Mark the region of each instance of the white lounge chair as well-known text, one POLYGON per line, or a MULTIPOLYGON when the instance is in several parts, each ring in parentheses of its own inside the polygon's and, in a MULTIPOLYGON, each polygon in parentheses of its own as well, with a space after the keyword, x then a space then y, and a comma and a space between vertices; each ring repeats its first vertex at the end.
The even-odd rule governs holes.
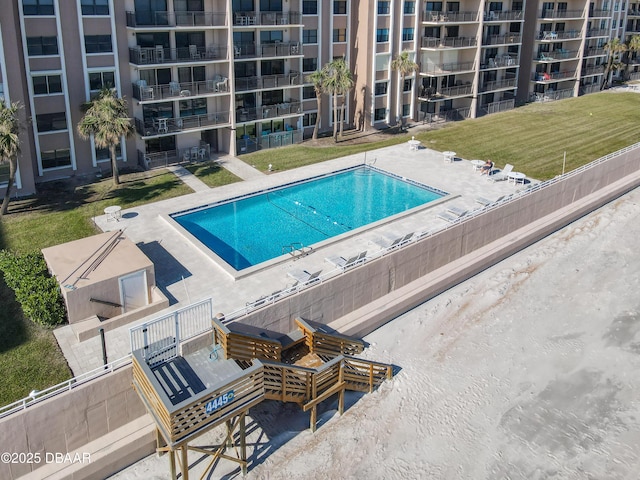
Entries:
POLYGON ((504 199, 507 195, 502 195, 504 196, 501 196, 495 200, 491 200, 484 197, 476 197, 475 202, 485 207, 499 202, 504 199))
POLYGON ((444 211, 437 214, 437 217, 450 223, 454 223, 460 221, 461 217, 448 212, 449 211, 444 211))
POLYGON ((333 256, 325 258, 325 260, 343 271, 364 262, 366 258, 367 251, 366 250, 354 256, 347 258, 340 256, 333 256))
POLYGON ((404 245, 410 241, 414 234, 412 231, 411 233, 391 239, 386 238, 373 240, 372 242, 380 247, 380 248, 388 251, 393 249, 398 248, 404 245))
POLYGON ((504 168, 500 171, 491 175, 488 176, 489 180, 496 182, 496 181, 500 181, 507 180, 508 178, 508 174, 512 171, 514 167, 510 164, 506 164, 504 168))
POLYGON ((295 286, 301 286, 308 285, 315 282, 319 280, 321 270, 311 273, 305 270, 294 270, 287 273, 290 277, 296 280, 295 286))
POLYGON ((447 207, 447 211, 458 217, 461 217, 465 215, 468 211, 468 210, 453 206, 447 207))

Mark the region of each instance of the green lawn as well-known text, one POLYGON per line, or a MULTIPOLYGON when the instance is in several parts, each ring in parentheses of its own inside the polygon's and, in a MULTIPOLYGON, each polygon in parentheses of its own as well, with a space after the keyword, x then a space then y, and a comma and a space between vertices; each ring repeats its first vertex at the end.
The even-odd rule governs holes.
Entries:
MULTIPOLYGON (((74 188, 62 183, 44 185, 37 197, 11 202, 8 215, 0 221, 0 247, 16 251, 32 251, 99 233, 92 221, 93 216, 102 214, 105 206, 117 204, 126 208, 193 192, 174 175, 163 170, 121 176, 122 183, 119 188, 115 189, 110 178, 86 186, 74 188)), ((13 293, 0 278, 0 376, 0 406, 24 398, 33 389, 41 390, 61 382, 71 377, 71 373, 51 331, 40 327, 23 317, 20 307, 14 300, 13 293)))
POLYGON ((284 170, 407 141, 409 135, 415 135, 425 146, 439 151, 452 150, 465 159, 491 159, 500 167, 509 162, 530 177, 542 180, 551 178, 561 173, 564 152, 566 151, 566 172, 640 140, 640 95, 633 93, 618 93, 604 92, 555 102, 530 104, 513 110, 476 119, 452 123, 438 129, 394 135, 390 133, 390 138, 381 142, 342 146, 338 144, 327 147, 314 147, 299 145, 263 151, 241 156, 242 160, 265 172, 271 163, 275 170, 284 170))
POLYGON ((193 164, 185 166, 186 169, 195 175, 208 186, 212 188, 240 181, 243 180, 227 170, 221 167, 215 162, 204 162, 202 163, 193 164))

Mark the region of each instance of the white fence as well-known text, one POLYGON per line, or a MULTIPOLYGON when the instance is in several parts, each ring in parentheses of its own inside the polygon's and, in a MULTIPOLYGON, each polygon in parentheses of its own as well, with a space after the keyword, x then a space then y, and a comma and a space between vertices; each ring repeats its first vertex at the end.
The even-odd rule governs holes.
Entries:
POLYGON ((131 352, 142 350, 142 356, 150 366, 158 364, 177 356, 180 342, 205 332, 211 330, 212 308, 212 299, 210 298, 175 311, 164 316, 131 328, 130 332, 131 352))

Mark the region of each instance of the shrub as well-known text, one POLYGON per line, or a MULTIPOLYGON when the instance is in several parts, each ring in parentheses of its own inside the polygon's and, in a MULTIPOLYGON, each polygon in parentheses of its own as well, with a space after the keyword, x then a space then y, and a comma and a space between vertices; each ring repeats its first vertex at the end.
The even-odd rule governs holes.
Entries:
POLYGON ((33 321, 45 327, 53 327, 65 321, 65 310, 57 281, 50 276, 44 258, 41 253, 37 252, 22 254, 15 254, 3 249, 0 253, 0 270, 3 274, 5 282, 15 293, 16 300, 21 304, 24 314, 33 321))

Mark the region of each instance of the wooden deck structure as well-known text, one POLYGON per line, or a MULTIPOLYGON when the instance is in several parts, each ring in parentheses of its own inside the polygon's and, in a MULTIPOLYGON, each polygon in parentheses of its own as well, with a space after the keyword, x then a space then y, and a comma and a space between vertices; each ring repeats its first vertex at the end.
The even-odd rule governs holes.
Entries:
POLYGON ((239 463, 244 474, 247 470, 245 418, 250 408, 264 400, 274 400, 297 403, 305 411, 310 411, 310 429, 315 432, 317 420, 317 405, 337 393, 339 414, 344 412, 344 390, 370 392, 385 380, 392 377, 392 366, 354 357, 364 349, 364 342, 341 335, 319 331, 300 318, 295 320, 295 331, 276 339, 232 330, 213 318, 213 345, 185 356, 177 355, 160 363, 147 363, 141 351, 133 352, 133 385, 157 424, 158 452, 169 452, 171 479, 177 479, 176 467, 179 463, 183 479, 188 480, 188 449, 212 456, 207 472, 219 457, 239 463), (209 449, 188 445, 198 436, 223 423, 227 426, 227 435, 222 444, 209 449), (225 453, 232 448, 235 452, 235 457, 225 453))

